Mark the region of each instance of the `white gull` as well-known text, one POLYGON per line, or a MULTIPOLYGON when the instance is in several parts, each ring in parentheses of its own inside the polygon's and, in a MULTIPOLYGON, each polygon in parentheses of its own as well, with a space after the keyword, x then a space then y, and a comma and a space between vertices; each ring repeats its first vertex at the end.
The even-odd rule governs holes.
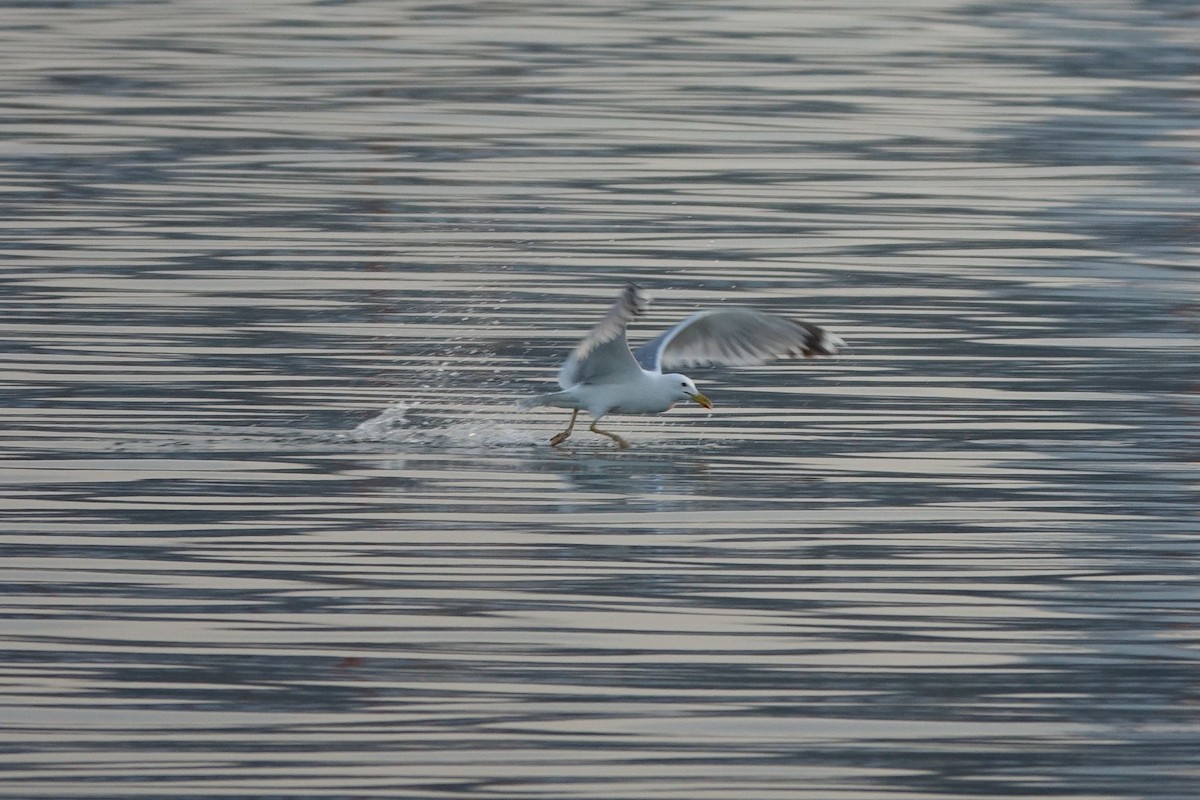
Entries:
POLYGON ((649 306, 649 297, 635 284, 628 284, 608 312, 571 353, 557 375, 561 391, 522 401, 522 407, 549 406, 574 410, 568 427, 549 441, 555 447, 571 437, 579 410, 586 410, 594 419, 588 430, 612 439, 622 450, 629 447, 627 439, 596 427, 600 419, 610 413, 655 414, 667 411, 679 402, 691 400, 710 410, 713 404, 686 375, 662 370, 691 366, 764 364, 779 358, 836 354, 845 343, 841 338, 816 325, 742 307, 718 308, 697 312, 632 352, 626 338, 626 326, 649 306))

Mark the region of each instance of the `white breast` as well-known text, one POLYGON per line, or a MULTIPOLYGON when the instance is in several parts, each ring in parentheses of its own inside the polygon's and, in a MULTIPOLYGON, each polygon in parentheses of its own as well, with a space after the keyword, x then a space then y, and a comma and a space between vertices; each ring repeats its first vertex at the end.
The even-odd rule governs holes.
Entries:
POLYGON ((595 418, 608 413, 647 414, 660 413, 669 409, 675 404, 676 399, 670 385, 663 382, 659 373, 644 372, 640 380, 609 384, 597 384, 578 387, 577 391, 586 398, 586 408, 595 418))

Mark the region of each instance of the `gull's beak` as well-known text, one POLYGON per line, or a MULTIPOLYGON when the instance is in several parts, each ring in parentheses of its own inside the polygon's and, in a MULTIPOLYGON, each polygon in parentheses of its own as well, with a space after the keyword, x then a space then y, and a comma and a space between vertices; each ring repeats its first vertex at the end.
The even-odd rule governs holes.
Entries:
POLYGON ((701 393, 697 392, 698 393, 689 395, 692 400, 703 407, 710 410, 713 408, 713 404, 706 396, 701 393))

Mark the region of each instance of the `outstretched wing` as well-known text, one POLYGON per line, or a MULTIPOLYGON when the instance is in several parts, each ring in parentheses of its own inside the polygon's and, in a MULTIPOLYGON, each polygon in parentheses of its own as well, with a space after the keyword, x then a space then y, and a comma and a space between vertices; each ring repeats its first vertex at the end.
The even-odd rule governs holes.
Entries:
POLYGON ((578 345, 561 368, 558 378, 559 385, 565 390, 578 383, 600 383, 619 382, 628 376, 641 374, 641 369, 630 350, 626 337, 626 327, 629 322, 644 311, 649 305, 649 298, 637 285, 630 283, 625 287, 615 303, 601 320, 578 345))
POLYGON ((637 350, 635 356, 639 364, 649 370, 661 371, 695 366, 718 365, 753 365, 766 363, 779 358, 835 354, 845 343, 841 338, 816 325, 750 309, 734 307, 702 311, 692 315, 637 350))

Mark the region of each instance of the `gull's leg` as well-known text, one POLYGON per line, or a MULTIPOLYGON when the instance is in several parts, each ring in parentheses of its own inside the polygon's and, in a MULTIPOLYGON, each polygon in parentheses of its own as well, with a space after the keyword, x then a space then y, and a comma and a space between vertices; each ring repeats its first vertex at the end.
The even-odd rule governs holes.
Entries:
POLYGON ((579 411, 579 409, 574 410, 568 427, 563 431, 551 438, 550 443, 551 446, 556 446, 567 440, 571 436, 579 411))
POLYGON ((619 449, 627 449, 631 446, 628 441, 619 435, 596 428, 596 420, 594 420, 588 429, 593 432, 605 436, 611 439, 615 442, 619 449))

